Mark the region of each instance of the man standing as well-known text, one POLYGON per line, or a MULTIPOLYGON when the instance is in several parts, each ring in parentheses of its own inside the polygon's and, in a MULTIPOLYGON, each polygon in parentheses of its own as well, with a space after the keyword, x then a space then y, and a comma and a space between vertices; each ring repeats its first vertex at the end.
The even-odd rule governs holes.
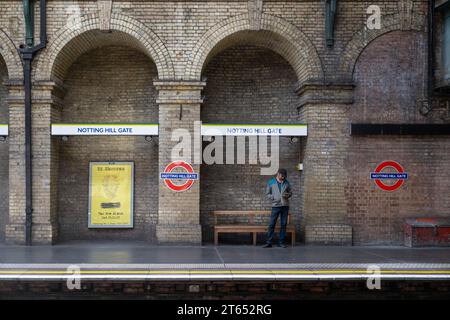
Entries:
POLYGON ((266 243, 262 248, 268 248, 272 247, 272 243, 275 226, 279 216, 280 216, 280 233, 278 245, 280 247, 286 248, 285 242, 284 244, 285 239, 289 208, 289 199, 292 195, 290 183, 287 179, 287 170, 280 168, 277 173, 276 177, 272 177, 268 182, 266 188, 266 194, 268 198, 272 203, 272 210, 266 243))

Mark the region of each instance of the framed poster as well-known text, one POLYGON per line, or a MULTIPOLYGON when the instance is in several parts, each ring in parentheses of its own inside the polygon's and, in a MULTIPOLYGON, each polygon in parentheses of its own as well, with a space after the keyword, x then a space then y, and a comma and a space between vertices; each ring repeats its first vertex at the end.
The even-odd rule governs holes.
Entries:
POLYGON ((88 228, 133 228, 134 176, 134 162, 91 162, 89 170, 89 195, 88 228))

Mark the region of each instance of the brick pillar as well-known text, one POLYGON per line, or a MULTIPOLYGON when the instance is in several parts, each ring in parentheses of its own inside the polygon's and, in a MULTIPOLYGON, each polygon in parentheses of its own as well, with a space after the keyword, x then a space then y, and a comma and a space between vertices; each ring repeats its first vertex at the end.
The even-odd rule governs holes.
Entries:
POLYGON ((346 217, 347 207, 345 195, 345 188, 348 177, 344 164, 348 154, 350 134, 349 107, 353 99, 353 85, 346 83, 328 85, 305 83, 299 87, 298 92, 301 98, 300 113, 303 122, 308 124, 308 136, 304 145, 303 156, 304 169, 301 180, 302 184, 301 188, 303 193, 302 206, 305 224, 305 243, 310 244, 329 244, 352 245, 352 227, 347 224, 346 217))
MULTIPOLYGON (((38 82, 33 85, 32 106, 32 196, 33 205, 32 228, 32 244, 53 244, 58 235, 57 218, 57 183, 58 161, 58 142, 51 137, 51 123, 59 121, 60 99, 63 93, 62 87, 52 82, 38 82)), ((25 160, 24 131, 24 107, 23 98, 21 104, 18 99, 14 99, 17 103, 12 104, 10 111, 10 124, 12 128, 10 143, 10 200, 10 216, 9 223, 6 227, 6 239, 8 243, 25 244, 25 160)))
POLYGON ((23 80, 7 82, 8 92, 8 96, 7 100, 9 109, 9 135, 8 139, 9 147, 9 213, 5 228, 5 241, 9 244, 25 244, 25 151, 24 119, 25 117, 24 110, 24 101, 23 80))
POLYGON ((54 82, 48 81, 41 81, 34 84, 33 91, 33 118, 32 122, 33 130, 33 161, 33 217, 32 238, 33 244, 52 244, 57 240, 58 234, 57 207, 58 194, 57 190, 58 180, 59 150, 59 140, 51 138, 51 124, 55 122, 60 122, 60 110, 62 106, 62 99, 65 91, 62 86, 54 82))
MULTIPOLYGON (((205 82, 183 81, 156 81, 154 85, 158 91, 159 119, 159 169, 161 173, 172 160, 186 160, 193 165, 195 172, 199 173, 200 165, 194 163, 194 154, 188 159, 171 159, 172 148, 179 142, 171 140, 173 130, 182 128, 188 130, 191 135, 191 150, 194 151, 194 147, 200 144, 194 144, 194 121, 200 121, 201 91, 205 85, 205 82)), ((171 191, 158 176, 159 182, 159 199, 158 222, 156 229, 156 235, 158 243, 187 244, 201 244, 200 205, 200 182, 196 181, 189 190, 181 192, 171 191)), ((198 148, 195 152, 202 152, 198 148)))

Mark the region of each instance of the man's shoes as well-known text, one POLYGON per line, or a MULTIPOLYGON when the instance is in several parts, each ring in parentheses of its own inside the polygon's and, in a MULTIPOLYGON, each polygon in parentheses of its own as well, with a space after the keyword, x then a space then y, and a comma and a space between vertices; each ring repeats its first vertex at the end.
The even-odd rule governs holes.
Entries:
POLYGON ((281 243, 277 244, 277 247, 286 248, 287 248, 287 245, 283 244, 279 244, 281 243))
POLYGON ((263 248, 270 248, 273 246, 270 244, 266 244, 261 247, 263 248))

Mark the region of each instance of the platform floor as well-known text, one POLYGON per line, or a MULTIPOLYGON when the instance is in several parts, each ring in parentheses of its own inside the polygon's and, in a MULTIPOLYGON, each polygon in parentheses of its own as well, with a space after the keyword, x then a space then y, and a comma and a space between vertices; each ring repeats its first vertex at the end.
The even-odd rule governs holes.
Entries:
POLYGON ((278 280, 363 279, 373 275, 373 270, 379 269, 379 277, 395 279, 421 279, 450 280, 450 248, 437 248, 375 247, 296 246, 284 249, 276 247, 264 249, 259 246, 234 245, 208 246, 157 246, 142 242, 91 242, 79 241, 51 246, 35 246, 29 247, 0 245, 0 279, 6 280, 19 279, 29 280, 48 279, 64 279, 73 275, 74 270, 80 269, 80 277, 93 279, 150 280, 256 280, 278 280))

